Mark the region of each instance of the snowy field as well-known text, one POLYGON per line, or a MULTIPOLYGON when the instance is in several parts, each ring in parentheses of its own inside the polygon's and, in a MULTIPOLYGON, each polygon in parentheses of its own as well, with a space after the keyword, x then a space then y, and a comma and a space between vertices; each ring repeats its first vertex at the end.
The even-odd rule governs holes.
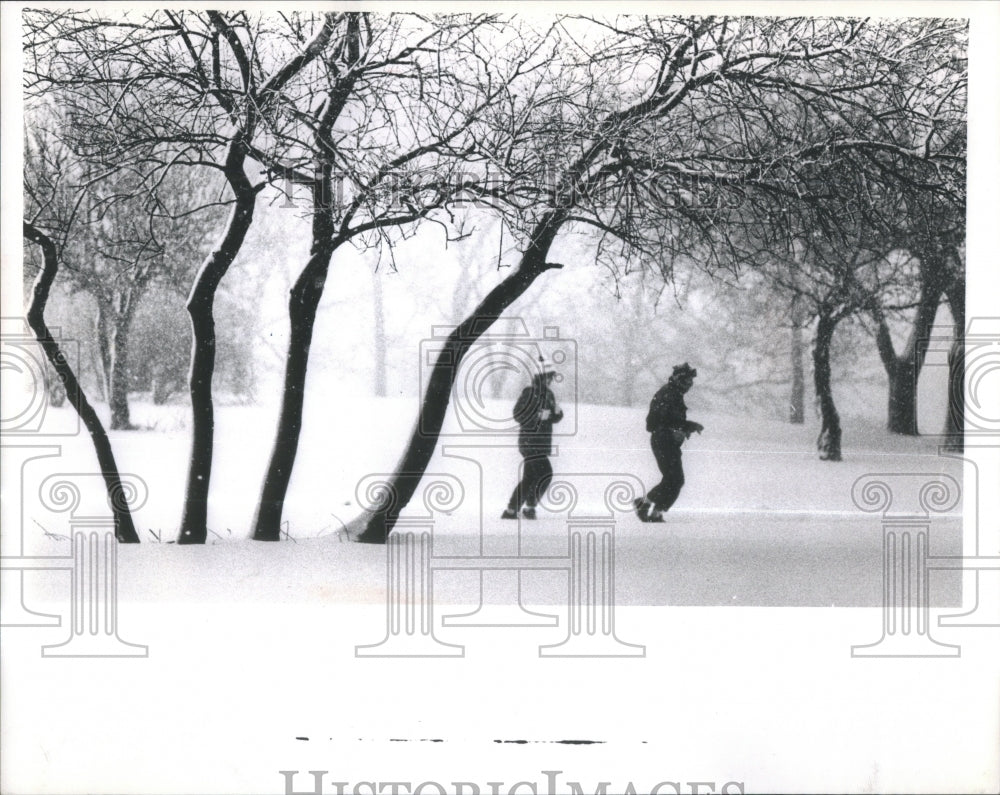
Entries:
MULTIPOLYGON (((142 659, 39 659, 39 647, 66 639, 68 573, 26 574, 24 599, 33 610, 62 616, 62 625, 4 630, 4 701, 4 793, 173 793, 392 792, 378 783, 439 781, 452 793, 452 782, 504 782, 497 791, 573 792, 567 781, 612 792, 648 792, 659 781, 713 781, 717 793, 725 782, 740 782, 746 791, 880 791, 886 782, 905 791, 973 790, 991 779, 989 735, 950 742, 966 723, 995 721, 996 677, 983 668, 985 634, 963 639, 963 660, 861 660, 850 657, 851 645, 875 642, 880 635, 881 533, 877 517, 860 513, 850 499, 855 478, 869 472, 947 473, 961 480, 960 462, 940 457, 928 439, 890 439, 881 430, 846 423, 844 463, 821 463, 811 448, 815 429, 690 412, 707 430, 685 447, 687 486, 664 525, 644 525, 626 512, 615 513, 617 636, 644 649, 633 659, 539 659, 539 646, 557 644, 566 636, 566 572, 525 573, 522 602, 556 621, 545 626, 517 626, 527 614, 506 604, 498 607, 511 626, 444 626, 443 617, 470 612, 481 594, 470 572, 444 572, 435 579, 435 626, 438 639, 465 649, 451 659, 357 658, 355 648, 385 638, 386 551, 383 547, 343 543, 336 530, 358 511, 355 485, 368 474, 389 472, 412 421, 412 400, 356 400, 331 405, 313 388, 286 512, 290 539, 276 545, 245 541, 271 439, 274 408, 226 407, 218 413, 218 454, 212 487, 210 544, 200 548, 171 544, 180 512, 188 441, 184 407, 135 406, 133 420, 156 430, 112 434, 121 469, 145 478, 150 494, 135 516, 144 543, 119 550, 119 635, 149 649, 142 659), (316 791, 309 770, 329 771, 316 791), (561 771, 552 790, 543 771, 561 771), (281 770, 298 771, 289 790, 281 770)), ((480 541, 492 553, 517 547, 543 555, 566 549, 566 514, 549 512, 532 525, 499 520, 520 461, 509 440, 493 439, 484 448, 439 450, 429 472, 455 475, 464 487, 464 500, 447 515, 435 516, 435 551, 463 554, 480 541)), ((640 409, 581 406, 563 421, 576 434, 557 438, 556 475, 580 484, 582 475, 634 476, 650 487, 657 475, 640 409)), ((4 522, 22 522, 25 554, 68 554, 69 543, 44 534, 67 535, 67 519, 40 506, 37 486, 51 473, 93 471, 89 441, 82 437, 44 437, 63 447, 61 456, 26 463, 24 493, 5 475, 4 522)), ((961 550, 961 516, 958 510, 933 524, 932 553, 961 550)), ((934 605, 960 605, 959 579, 933 575, 934 605)), ((603 511, 600 493, 581 488, 581 513, 603 511)), ((62 409, 48 414, 46 431, 71 427, 72 415, 62 409)), ((501 602, 511 583, 498 581, 483 600, 501 602)), ((98 488, 81 496, 97 513, 102 496, 98 488)), ((443 447, 470 444, 469 436, 444 436, 443 447)))
MULTIPOLYGON (((846 422, 844 462, 821 462, 812 448, 815 427, 692 413, 707 429, 684 445, 686 486, 664 525, 643 524, 630 512, 605 508, 603 485, 617 479, 649 488, 659 480, 640 409, 584 405, 568 409, 553 461, 557 481, 572 485, 578 494, 573 515, 606 516, 615 529, 619 604, 646 605, 873 606, 881 604, 881 531, 878 516, 861 513, 852 501, 852 483, 867 472, 946 473, 961 481, 961 462, 939 456, 934 440, 891 437, 880 429, 846 422)), ((385 553, 382 548, 342 543, 341 527, 357 515, 366 479, 390 472, 413 420, 414 400, 370 399, 323 405, 320 389, 309 392, 305 428, 284 515, 288 540, 278 545, 245 544, 271 442, 273 409, 225 406, 218 413, 217 452, 212 485, 207 548, 174 546, 180 516, 188 446, 184 407, 136 404, 132 421, 157 430, 112 433, 121 471, 140 475, 148 486, 148 499, 134 514, 144 545, 121 548, 123 596, 142 600, 247 598, 309 601, 316 597, 380 602, 385 553)), ((481 541, 496 554, 515 554, 519 540, 524 554, 558 554, 567 541, 567 510, 540 510, 536 523, 500 521, 499 517, 517 477, 520 460, 513 437, 463 434, 453 412, 424 484, 441 479, 462 489, 459 502, 431 515, 437 554, 472 554, 481 541)), ((28 496, 25 503, 26 548, 48 554, 61 543, 45 537, 43 531, 68 536, 67 517, 48 511, 28 496)), ((35 462, 39 474, 92 469, 88 439, 82 436, 65 443, 62 457, 35 462)), ((931 554, 961 554, 961 505, 933 522, 931 554)), ((463 603, 479 598, 469 572, 442 576, 440 598, 463 603)), ((539 572, 523 582, 535 602, 561 601, 565 583, 539 572)), ((960 579, 955 572, 937 572, 931 589, 936 605, 960 604, 960 579)), ((45 417, 51 427, 64 427, 74 419, 66 408, 45 417)), ((426 515, 420 492, 403 515, 408 519, 426 515)), ((505 404, 486 407, 486 413, 501 416, 505 404)), ((87 499, 102 499, 99 487, 87 499)))

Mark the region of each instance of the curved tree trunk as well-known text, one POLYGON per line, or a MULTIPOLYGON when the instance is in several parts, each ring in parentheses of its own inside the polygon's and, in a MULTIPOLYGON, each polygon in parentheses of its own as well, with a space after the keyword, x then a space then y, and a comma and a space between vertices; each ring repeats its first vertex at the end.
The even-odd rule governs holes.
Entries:
POLYGON ((244 172, 245 151, 241 142, 232 142, 227 158, 226 175, 235 196, 235 202, 222 236, 199 270, 187 302, 193 336, 189 382, 192 411, 192 438, 184 507, 178 539, 179 544, 205 543, 207 535, 207 507, 214 448, 214 412, 212 385, 215 367, 216 340, 213 309, 216 293, 220 283, 240 250, 253 219, 256 194, 244 172))
MULTIPOLYGON (((332 139, 332 131, 358 80, 359 72, 353 68, 362 60, 362 13, 352 12, 346 15, 346 31, 340 56, 345 59, 346 73, 330 88, 315 128, 315 144, 314 177, 311 183, 312 221, 312 243, 309 260, 290 292, 289 303, 290 334, 282 400, 275 440, 253 522, 255 540, 276 541, 280 539, 280 522, 300 435, 308 360, 316 314, 323 292, 333 252, 350 236, 344 219, 345 236, 336 235, 334 208, 342 198, 335 191, 332 159, 326 155, 336 149, 332 139)), ((323 31, 330 31, 334 15, 330 14, 323 31)), ((318 54, 311 46, 308 51, 318 54)))
MULTIPOLYGON (((244 166, 262 112, 280 97, 283 87, 324 51, 333 33, 338 15, 327 13, 322 27, 300 52, 296 53, 260 85, 251 80, 250 58, 239 37, 223 16, 216 11, 209 11, 208 16, 217 33, 225 38, 243 73, 243 87, 248 96, 241 127, 234 132, 227 151, 224 172, 236 200, 220 240, 202 265, 192 287, 187 306, 193 333, 189 386, 193 416, 192 444, 179 543, 204 543, 207 533, 207 506, 214 447, 214 413, 212 387, 215 365, 216 342, 213 310, 217 288, 240 250, 252 221, 257 191, 246 177, 244 166)), ((215 94, 221 106, 232 115, 234 106, 220 94, 215 94)))
POLYGON ((285 368, 284 389, 275 439, 253 524, 253 540, 279 541, 281 517, 295 459, 301 428, 307 367, 317 309, 322 296, 332 255, 343 239, 334 237, 334 227, 329 203, 332 192, 331 167, 327 164, 314 189, 313 241, 309 260, 290 292, 289 304, 290 336, 285 368))
POLYGON ((821 413, 821 429, 817 442, 820 460, 838 461, 842 460, 841 447, 841 438, 842 434, 839 417, 832 394, 830 358, 830 348, 837 321, 831 314, 821 313, 818 320, 813 351, 814 375, 815 390, 821 413))
POLYGON ((515 270, 488 293, 483 300, 448 337, 431 371, 417 420, 406 448, 394 471, 389 488, 392 498, 385 510, 372 512, 362 531, 353 539, 363 543, 385 543, 401 511, 413 497, 434 452, 449 404, 451 392, 460 363, 470 348, 496 321, 505 310, 532 285, 537 277, 548 270, 562 266, 544 260, 564 217, 558 213, 550 213, 536 228, 531 244, 515 270))
POLYGON ((50 362, 65 385, 67 397, 82 420, 91 437, 104 481, 114 519, 115 533, 118 541, 124 543, 138 543, 139 539, 136 531, 108 436, 96 413, 90 404, 70 365, 50 333, 44 320, 44 312, 51 286, 58 272, 58 259, 55 245, 49 237, 30 224, 23 223, 23 236, 40 246, 43 253, 43 267, 34 283, 32 298, 27 315, 27 321, 50 362))

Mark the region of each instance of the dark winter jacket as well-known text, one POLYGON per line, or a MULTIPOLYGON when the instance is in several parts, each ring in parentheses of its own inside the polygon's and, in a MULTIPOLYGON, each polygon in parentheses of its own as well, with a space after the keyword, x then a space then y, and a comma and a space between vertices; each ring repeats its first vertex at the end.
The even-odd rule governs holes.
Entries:
POLYGON ((554 393, 537 377, 530 386, 524 389, 515 404, 513 415, 520 427, 518 443, 519 450, 523 456, 550 455, 552 450, 552 426, 563 418, 563 413, 557 409, 554 393), (542 418, 547 411, 547 419, 542 418))
POLYGON ((651 402, 646 421, 646 430, 659 437, 668 444, 674 444, 679 447, 687 436, 702 426, 687 420, 687 409, 682 393, 673 382, 668 382, 656 392, 651 402))

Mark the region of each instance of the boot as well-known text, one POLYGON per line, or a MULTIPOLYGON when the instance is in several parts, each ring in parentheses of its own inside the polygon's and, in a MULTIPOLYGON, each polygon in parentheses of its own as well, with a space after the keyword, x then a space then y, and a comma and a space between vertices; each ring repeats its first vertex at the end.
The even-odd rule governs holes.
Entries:
POLYGON ((640 497, 633 500, 633 504, 637 515, 641 522, 648 522, 648 510, 650 505, 647 501, 640 497))
POLYGON ((508 520, 512 520, 517 518, 517 512, 509 507, 502 512, 501 519, 508 520))
POLYGON ((664 521, 663 513, 655 504, 650 504, 647 521, 651 523, 663 523, 664 521))
POLYGON ((530 506, 526 506, 522 511, 522 514, 525 519, 532 520, 536 520, 536 511, 534 507, 530 506))

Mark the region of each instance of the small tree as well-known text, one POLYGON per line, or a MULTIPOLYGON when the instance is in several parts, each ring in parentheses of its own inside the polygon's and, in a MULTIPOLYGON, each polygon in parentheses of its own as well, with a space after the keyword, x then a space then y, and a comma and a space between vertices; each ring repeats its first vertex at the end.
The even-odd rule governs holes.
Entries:
MULTIPOLYGON (((159 199, 151 196, 145 174, 120 170, 92 184, 82 193, 71 226, 64 230, 60 254, 64 272, 72 289, 86 293, 94 299, 97 309, 94 327, 105 393, 110 407, 112 430, 129 430, 133 428, 127 395, 135 377, 130 340, 137 308, 153 286, 178 264, 168 253, 175 254, 170 225, 160 217, 159 199)), ((39 222, 58 225, 63 221, 48 216, 39 222)), ((160 185, 159 191, 170 191, 170 186, 160 185)), ((183 257, 178 265, 183 268, 183 257)))
POLYGON ((23 223, 23 237, 38 247, 43 258, 32 290, 32 296, 27 312, 28 324, 65 389, 67 398, 83 422, 91 438, 104 482, 113 516, 116 539, 123 543, 139 543, 138 537, 110 442, 102 423, 88 400, 76 374, 47 327, 44 317, 47 302, 53 284, 59 272, 60 244, 38 224, 48 222, 64 239, 72 229, 80 206, 89 190, 100 176, 78 183, 72 174, 70 160, 66 152, 43 139, 38 143, 25 149, 25 204, 26 218, 23 223))

